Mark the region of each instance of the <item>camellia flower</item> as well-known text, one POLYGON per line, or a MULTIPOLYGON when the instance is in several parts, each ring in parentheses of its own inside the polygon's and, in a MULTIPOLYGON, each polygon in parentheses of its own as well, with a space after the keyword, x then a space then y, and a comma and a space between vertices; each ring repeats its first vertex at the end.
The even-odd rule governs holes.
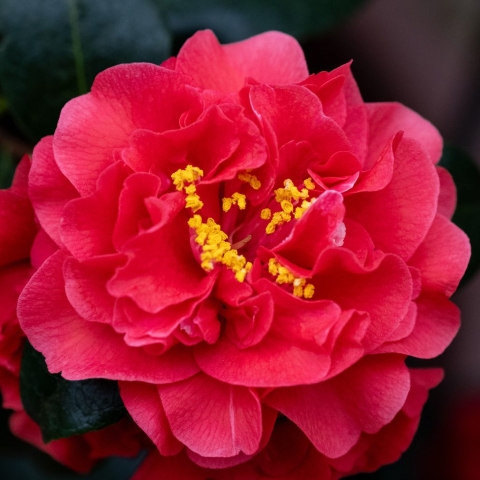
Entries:
POLYGON ((405 366, 405 357, 431 358, 444 351, 459 327, 459 311, 449 300, 469 261, 469 239, 449 221, 455 205, 455 190, 449 174, 437 166, 443 143, 433 125, 400 104, 364 104, 348 66, 309 76, 302 51, 294 39, 275 31, 222 47, 208 30, 189 38, 178 55, 159 66, 148 64, 119 65, 98 75, 90 93, 70 101, 63 110, 55 134, 42 140, 34 150, 27 192, 50 253, 24 288, 17 307, 20 325, 34 347, 45 356, 49 370, 71 380, 98 378, 118 380, 125 407, 157 448, 138 475, 142 479, 159 462, 188 470, 171 478, 212 478, 237 471, 240 478, 289 478, 334 478, 377 467, 398 457, 412 438, 427 391, 440 380, 438 372, 412 371, 405 366))

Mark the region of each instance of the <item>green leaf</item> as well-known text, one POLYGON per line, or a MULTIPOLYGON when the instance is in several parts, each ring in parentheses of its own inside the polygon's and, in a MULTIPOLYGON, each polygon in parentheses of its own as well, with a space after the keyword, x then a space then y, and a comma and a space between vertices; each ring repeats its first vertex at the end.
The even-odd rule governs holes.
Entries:
POLYGON ((456 147, 450 146, 445 146, 440 165, 447 169, 454 179, 457 189, 457 207, 452 220, 459 227, 469 236, 472 248, 472 255, 465 275, 463 280, 465 281, 473 275, 480 266, 480 172, 474 161, 467 153, 456 147))
POLYGON ((24 349, 22 360, 20 378, 20 389, 23 406, 30 417, 39 424, 45 442, 100 429, 117 422, 126 415, 126 410, 120 397, 117 382, 103 379, 93 379, 78 381, 67 381, 59 374, 52 374, 48 372, 43 356, 38 352, 27 342, 24 349))
POLYGON ((158 9, 151 0, 20 0, 0 0, 0 87, 8 103, 10 111, 23 132, 34 141, 54 131, 61 108, 68 100, 89 89, 96 74, 113 65, 137 61, 159 63, 168 57, 170 50, 170 38, 158 9))
MULTIPOLYGON (((269 30, 279 30, 300 37, 322 33, 351 14, 367 0, 242 0, 204 0, 200 2, 196 0, 170 0, 163 9, 169 26, 176 36, 186 38, 199 29, 212 28, 223 42, 236 41, 269 30)), ((156 0, 159 5, 166 5, 164 0, 156 0)))
POLYGON ((10 187, 13 179, 15 168, 15 164, 12 155, 6 150, 0 147, 0 188, 4 189, 10 187))

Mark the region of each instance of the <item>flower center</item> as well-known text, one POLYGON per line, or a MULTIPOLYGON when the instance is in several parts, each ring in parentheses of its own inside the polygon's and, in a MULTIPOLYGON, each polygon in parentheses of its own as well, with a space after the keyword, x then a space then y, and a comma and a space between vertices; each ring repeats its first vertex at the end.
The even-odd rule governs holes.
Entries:
MULTIPOLYGON (((212 271, 217 263, 221 264, 233 271, 237 280, 242 283, 252 268, 252 263, 237 251, 246 245, 252 238, 251 233, 243 239, 232 244, 228 240, 228 236, 213 218, 208 218, 205 222, 200 214, 196 213, 203 208, 204 204, 196 190, 196 184, 203 176, 204 172, 199 168, 188 164, 185 169, 180 169, 170 175, 177 190, 185 193, 185 207, 192 210, 193 216, 188 220, 188 224, 196 233, 195 241, 201 248, 200 256, 201 266, 207 272, 212 271)), ((295 219, 299 220, 316 199, 310 197, 310 192, 315 189, 315 185, 311 178, 307 178, 303 183, 303 188, 298 189, 290 179, 284 180, 284 187, 275 190, 275 200, 282 210, 272 213, 271 208, 265 208, 260 211, 260 219, 270 222, 264 228, 267 235, 274 233, 278 227, 295 219)), ((301 298, 311 299, 314 294, 314 285, 308 284, 305 278, 296 277, 291 271, 272 258, 268 264, 268 271, 275 279, 276 283, 292 285, 294 295, 301 298)), ((222 198, 222 210, 227 213, 235 206, 242 210, 247 209, 247 198, 245 194, 234 192, 231 196, 222 198)), ((261 186, 261 182, 249 170, 238 174, 238 178, 257 191, 261 186)))

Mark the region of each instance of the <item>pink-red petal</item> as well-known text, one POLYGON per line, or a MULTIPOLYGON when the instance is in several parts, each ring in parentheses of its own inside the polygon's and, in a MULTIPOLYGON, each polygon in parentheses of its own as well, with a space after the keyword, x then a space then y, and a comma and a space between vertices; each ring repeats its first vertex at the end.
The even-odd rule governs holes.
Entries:
POLYGON ((328 381, 309 386, 301 386, 275 390, 267 396, 264 401, 284 414, 299 426, 319 451, 328 457, 335 458, 345 454, 358 440, 362 432, 374 433, 391 421, 404 404, 410 387, 410 376, 401 356, 368 356, 340 375, 328 381))
POLYGON ((181 382, 159 386, 160 397, 174 436, 193 451, 203 456, 212 457, 232 457, 240 453, 251 454, 255 453, 259 447, 262 434, 262 419, 261 406, 256 394, 246 387, 239 387, 219 382, 203 374, 200 374, 181 382))
POLYGON ((159 383, 175 381, 186 378, 196 373, 198 369, 189 351, 182 348, 174 348, 165 354, 157 357, 149 355, 140 348, 133 348, 126 345, 121 337, 108 325, 86 321, 77 314, 66 298, 62 269, 65 258, 64 252, 60 251, 50 257, 34 275, 23 291, 18 304, 18 313, 20 324, 34 347, 45 356, 49 370, 54 373, 62 372, 63 376, 70 380, 79 380, 89 378, 106 378, 119 380, 155 382, 159 383))

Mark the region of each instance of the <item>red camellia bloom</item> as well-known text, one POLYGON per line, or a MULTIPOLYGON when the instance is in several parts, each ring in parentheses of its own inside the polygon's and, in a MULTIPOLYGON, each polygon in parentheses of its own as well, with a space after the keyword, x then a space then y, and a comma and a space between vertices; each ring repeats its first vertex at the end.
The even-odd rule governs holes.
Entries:
POLYGON ((120 381, 121 396, 129 412, 158 449, 143 471, 160 462, 190 470, 171 478, 201 478, 237 472, 240 478, 267 478, 332 478, 375 468, 398 457, 413 435, 427 390, 439 382, 438 372, 412 371, 405 366, 405 357, 431 358, 444 351, 459 327, 459 311, 449 300, 469 261, 469 239, 449 221, 455 205, 455 190, 449 174, 437 166, 443 143, 433 125, 400 104, 364 104, 348 66, 309 76, 301 49, 293 38, 274 32, 222 47, 208 30, 190 38, 177 56, 159 66, 148 64, 119 65, 98 75, 90 93, 70 101, 63 110, 55 134, 42 140, 34 149, 28 191, 48 254, 21 294, 18 307, 19 323, 34 347, 45 356, 49 370, 72 380, 102 377, 120 381))

